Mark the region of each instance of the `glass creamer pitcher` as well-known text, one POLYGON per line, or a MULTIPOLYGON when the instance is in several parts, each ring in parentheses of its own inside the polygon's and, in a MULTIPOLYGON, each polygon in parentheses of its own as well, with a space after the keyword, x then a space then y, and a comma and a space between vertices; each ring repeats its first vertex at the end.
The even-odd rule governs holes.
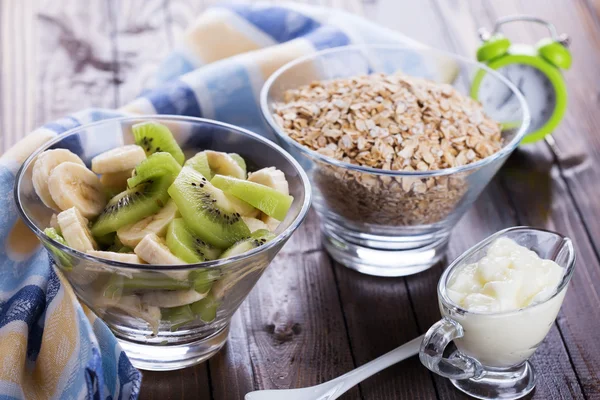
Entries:
POLYGON ((571 240, 557 233, 528 227, 514 227, 499 232, 489 237, 466 252, 452 263, 441 276, 438 286, 439 305, 443 318, 431 327, 424 337, 419 354, 421 362, 430 370, 451 380, 458 389, 474 397, 482 399, 517 399, 529 393, 535 387, 535 376, 533 368, 528 360, 539 346, 549 331, 559 311, 574 269, 575 255, 571 240), (465 310, 453 303, 447 293, 447 285, 451 276, 460 267, 477 262, 486 255, 488 249, 495 240, 502 237, 508 238, 538 254, 540 258, 552 260, 564 269, 562 279, 551 296, 545 300, 517 310, 492 313, 482 313, 465 310), (450 342, 454 342, 456 349, 448 358, 443 355, 450 342))

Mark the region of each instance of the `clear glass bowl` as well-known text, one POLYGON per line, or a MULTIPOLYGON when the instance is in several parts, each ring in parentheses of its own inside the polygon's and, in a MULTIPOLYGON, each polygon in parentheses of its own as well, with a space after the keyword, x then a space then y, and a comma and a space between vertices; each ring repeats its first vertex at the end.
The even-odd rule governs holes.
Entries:
POLYGON ((258 135, 230 125, 204 119, 172 116, 147 116, 106 120, 74 129, 45 145, 27 159, 18 173, 15 188, 15 199, 21 216, 46 247, 54 263, 71 284, 79 299, 109 326, 136 367, 151 370, 168 370, 182 368, 204 361, 216 353, 225 343, 231 318, 268 265, 304 219, 310 206, 311 191, 307 175, 295 160, 278 146, 258 135), (238 153, 246 160, 249 172, 272 165, 285 172, 294 201, 285 220, 277 227, 275 239, 252 251, 227 259, 182 266, 166 265, 162 266, 128 264, 94 257, 62 245, 47 237, 43 231, 49 224, 52 211, 43 204, 34 191, 32 183, 32 168, 37 155, 47 149, 66 148, 78 155, 89 166, 93 157, 107 150, 134 142, 130 127, 134 124, 152 119, 169 126, 187 157, 206 149, 238 153), (202 279, 210 289, 208 297, 187 307, 165 308, 146 302, 146 294, 159 290, 187 289, 197 279, 202 279))
POLYGON ((529 123, 529 114, 523 97, 507 79, 484 65, 449 53, 422 47, 372 45, 368 46, 349 46, 322 51, 288 63, 273 74, 264 85, 260 99, 263 116, 274 131, 281 145, 295 157, 307 171, 314 190, 314 207, 320 216, 325 246, 334 259, 347 266, 367 274, 382 276, 399 276, 417 273, 430 267, 443 257, 452 228, 471 205, 519 143, 525 134, 529 123), (273 118, 273 104, 282 101, 285 91, 316 81, 363 75, 377 72, 388 74, 399 72, 412 76, 450 84, 462 94, 469 96, 471 85, 476 76, 485 72, 484 83, 514 95, 510 112, 504 107, 484 107, 484 112, 503 126, 503 147, 496 153, 482 160, 466 165, 447 169, 419 172, 384 170, 350 164, 320 154, 291 139, 273 118))

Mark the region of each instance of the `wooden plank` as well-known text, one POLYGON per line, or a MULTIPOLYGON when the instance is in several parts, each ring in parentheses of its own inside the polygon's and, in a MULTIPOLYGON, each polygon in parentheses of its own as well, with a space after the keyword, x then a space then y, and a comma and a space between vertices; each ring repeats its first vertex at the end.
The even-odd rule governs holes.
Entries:
POLYGON ((190 398, 191 399, 206 400, 211 399, 210 392, 210 386, 208 378, 208 374, 205 363, 199 366, 188 368, 182 370, 165 372, 142 371, 143 376, 141 390, 139 397, 140 400, 166 400, 190 398))
MULTIPOLYGON (((381 278, 364 275, 336 263, 334 268, 338 284, 353 355, 357 365, 362 365, 411 340, 420 335, 405 278, 381 278)), ((437 397, 430 373, 421 364, 417 357, 412 357, 381 372, 360 384, 363 399, 429 399, 437 397)))
POLYGON ((596 339, 600 326, 600 265, 581 219, 577 214, 568 188, 561 176, 558 166, 552 164, 552 155, 545 145, 538 145, 536 150, 522 151, 519 157, 514 157, 502 177, 513 202, 521 205, 518 210, 519 219, 524 224, 543 227, 563 233, 573 240, 578 258, 576 271, 573 277, 558 320, 558 327, 567 347, 569 358, 575 369, 584 393, 590 398, 600 394, 600 360, 597 356, 600 352, 600 344, 596 339), (549 204, 538 204, 535 197, 529 196, 533 192, 546 192, 553 201, 549 204))
MULTIPOLYGON (((244 327, 245 333, 238 337, 239 331, 228 344, 225 352, 220 353, 210 361, 211 378, 214 400, 240 398, 254 388, 290 388, 314 385, 341 375, 354 367, 348 342, 332 269, 329 259, 323 252, 278 255, 239 310, 240 320, 233 322, 244 327), (253 377, 249 374, 250 365, 253 377)), ((360 399, 357 387, 347 393, 346 399, 360 399)))
POLYGON ((35 23, 36 2, 32 0, 5 0, 0 3, 0 65, 0 155, 28 132, 33 131, 34 125, 35 99, 34 92, 37 71, 36 52, 37 27, 35 23))
POLYGON ((140 94, 142 90, 151 86, 159 64, 164 60, 172 49, 170 21, 168 10, 168 0, 130 0, 125 2, 112 0, 116 22, 115 38, 116 42, 118 66, 116 81, 118 88, 119 106, 125 105, 140 94))
POLYGON ((40 125, 86 107, 101 107, 114 108, 116 104, 116 91, 114 83, 116 68, 114 60, 114 42, 110 39, 113 26, 110 17, 108 1, 83 2, 76 0, 66 0, 59 3, 52 0, 41 0, 39 4, 38 22, 39 26, 37 62, 39 66, 35 94, 38 103, 36 109, 36 125, 40 125))
MULTIPOLYGON (((600 223, 600 208, 596 200, 596 195, 600 190, 600 137, 597 133, 597 127, 600 122, 600 117, 589 108, 597 104, 597 94, 600 89, 597 78, 597 66, 600 62, 600 18, 593 8, 589 7, 585 0, 570 1, 562 0, 553 0, 549 1, 537 0, 522 2, 512 0, 493 4, 497 14, 518 13, 533 13, 555 23, 559 32, 567 32, 571 38, 570 50, 573 57, 573 67, 564 73, 569 93, 569 106, 564 120, 553 136, 556 143, 554 156, 558 162, 560 174, 565 181, 573 197, 576 208, 580 214, 594 246, 596 254, 600 254, 600 223)), ((515 25, 508 33, 518 34, 524 42, 533 43, 540 38, 548 35, 544 31, 529 25, 515 25)))
MULTIPOLYGON (((558 167, 553 165, 554 157, 543 144, 521 151, 511 158, 511 163, 500 172, 502 180, 512 204, 516 204, 517 217, 515 222, 554 229, 573 237, 578 244, 589 251, 583 251, 585 269, 584 274, 592 278, 597 276, 598 257, 585 245, 590 243, 585 231, 581 226, 571 222, 581 220, 558 167), (555 219, 559 221, 570 221, 571 223, 555 224, 555 219)), ((581 354, 581 344, 596 342, 589 336, 600 328, 596 324, 598 318, 586 318, 581 316, 581 309, 596 316, 600 305, 598 299, 597 290, 584 282, 579 282, 577 273, 571 285, 578 286, 583 285, 576 295, 568 294, 557 322, 559 334, 563 339, 564 344, 555 338, 557 334, 552 331, 546 341, 550 348, 543 356, 539 351, 533 361, 548 366, 552 372, 557 362, 564 364, 557 372, 563 371, 564 375, 562 386, 558 387, 554 379, 543 387, 550 391, 541 398, 553 398, 559 396, 583 397, 581 390, 588 395, 598 393, 598 389, 589 384, 588 380, 597 382, 598 360, 590 360, 589 354, 581 354), (564 357, 558 355, 565 347, 567 351, 564 357), (574 368, 576 376, 568 372, 574 368), (576 302, 578 307, 570 305, 576 302), (568 364, 573 364, 570 369, 568 364)), ((485 24, 490 27, 497 15, 515 14, 520 3, 505 2, 499 3, 476 5, 472 11, 476 15, 483 16, 485 24)), ((528 31, 516 25, 510 33, 524 41, 532 41, 528 31)), ((462 42, 459 37, 457 41, 460 51, 473 52, 471 46, 462 42)), ((449 9, 445 12, 462 12, 455 8, 449 9)), ((535 397, 542 396, 539 386, 535 397)), ((460 37, 468 36, 468 33, 461 33, 460 37)), ((459 32, 461 27, 454 27, 459 32)))

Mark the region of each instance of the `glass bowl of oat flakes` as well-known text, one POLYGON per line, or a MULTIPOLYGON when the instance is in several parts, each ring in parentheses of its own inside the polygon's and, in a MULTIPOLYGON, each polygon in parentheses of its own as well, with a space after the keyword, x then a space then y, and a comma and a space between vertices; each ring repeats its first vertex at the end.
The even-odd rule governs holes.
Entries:
POLYGON ((347 266, 367 274, 382 276, 399 276, 417 273, 430 267, 443 257, 453 228, 523 138, 529 123, 529 114, 523 96, 507 79, 482 64, 451 54, 429 48, 391 45, 341 47, 322 51, 286 64, 269 78, 261 92, 262 113, 283 147, 298 159, 308 173, 315 193, 313 203, 321 221, 324 245, 333 258, 347 266), (481 70, 486 70, 486 80, 503 93, 495 93, 499 101, 486 101, 486 108, 469 96, 472 78, 481 70))

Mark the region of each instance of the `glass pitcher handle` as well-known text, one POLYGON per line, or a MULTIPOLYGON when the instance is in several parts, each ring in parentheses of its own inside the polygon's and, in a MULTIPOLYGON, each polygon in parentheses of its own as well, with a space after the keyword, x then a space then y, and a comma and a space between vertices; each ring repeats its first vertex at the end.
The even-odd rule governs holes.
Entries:
POLYGON ((432 326, 425 335, 420 348, 419 357, 422 364, 435 373, 450 379, 459 380, 467 379, 471 378, 475 379, 480 378, 486 373, 483 367, 478 361, 471 357, 464 355, 460 351, 456 351, 448 358, 444 358, 443 354, 449 343, 454 340, 463 336, 463 328, 459 323, 449 318, 443 318, 432 326))

